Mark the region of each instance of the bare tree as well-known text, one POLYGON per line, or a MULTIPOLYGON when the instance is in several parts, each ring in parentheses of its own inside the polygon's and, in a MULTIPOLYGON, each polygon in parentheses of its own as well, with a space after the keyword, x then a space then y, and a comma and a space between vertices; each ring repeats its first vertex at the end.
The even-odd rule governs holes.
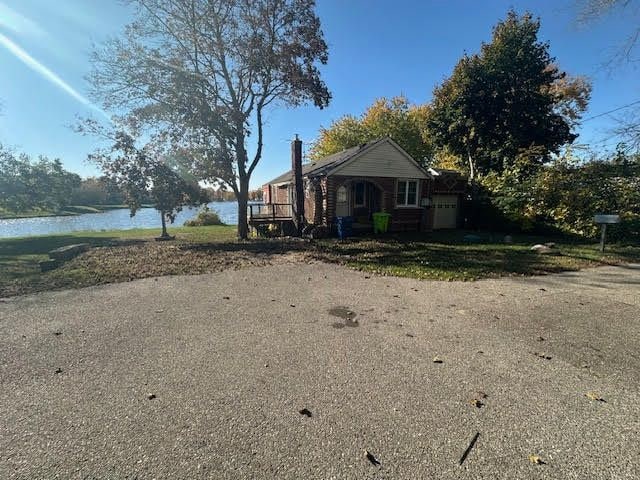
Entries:
POLYGON ((630 26, 630 30, 625 39, 610 60, 612 65, 621 62, 627 62, 634 63, 639 61, 640 59, 635 56, 637 52, 637 48, 640 41, 640 2, 637 0, 575 0, 579 11, 578 17, 579 23, 589 24, 597 21, 608 15, 618 12, 623 15, 628 19, 630 26))
MULTIPOLYGON (((640 60, 638 53, 640 44, 640 0, 576 0, 579 12, 578 18, 581 23, 588 24, 595 22, 608 15, 618 13, 626 18, 630 26, 625 39, 615 51, 607 63, 612 67, 622 64, 637 65, 640 60)), ((613 110, 612 113, 621 110, 626 110, 626 115, 616 117, 617 126, 611 132, 614 136, 618 136, 623 139, 627 150, 640 151, 640 109, 637 101, 613 110)))
POLYGON ((248 237, 247 206, 250 178, 262 156, 264 136, 264 116, 268 107, 277 104, 293 106, 312 101, 320 109, 328 105, 330 94, 320 75, 318 65, 327 63, 328 54, 313 0, 128 0, 135 7, 136 17, 121 37, 112 39, 94 50, 92 57, 94 68, 90 78, 93 95, 109 110, 120 115, 121 123, 163 142, 170 142, 173 148, 189 152, 190 165, 201 179, 233 189, 238 202, 238 234, 241 239, 248 237))

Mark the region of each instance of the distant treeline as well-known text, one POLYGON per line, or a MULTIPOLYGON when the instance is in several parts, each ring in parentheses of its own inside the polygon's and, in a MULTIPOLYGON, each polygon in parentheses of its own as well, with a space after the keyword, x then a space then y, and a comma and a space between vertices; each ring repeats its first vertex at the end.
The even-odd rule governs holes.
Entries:
MULTIPOLYGON (((82 179, 78 174, 67 171, 60 160, 41 156, 36 159, 22 153, 16 153, 0 144, 0 215, 14 215, 40 213, 54 213, 59 212, 70 206, 117 206, 126 204, 125 194, 115 183, 105 176, 93 177, 82 179)), ((235 201, 234 192, 211 188, 205 188, 206 196, 210 201, 235 201)), ((262 192, 258 189, 250 192, 250 200, 261 200, 262 192)), ((148 198, 146 203, 153 203, 148 198)))

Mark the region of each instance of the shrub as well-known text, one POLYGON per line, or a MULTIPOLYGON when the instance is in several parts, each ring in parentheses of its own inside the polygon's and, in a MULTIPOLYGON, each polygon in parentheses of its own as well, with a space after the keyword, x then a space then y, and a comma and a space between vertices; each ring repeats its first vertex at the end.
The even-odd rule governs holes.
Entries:
POLYGON ((190 220, 186 221, 184 225, 190 227, 204 226, 215 225, 224 225, 216 211, 211 209, 205 205, 198 213, 196 217, 190 220))

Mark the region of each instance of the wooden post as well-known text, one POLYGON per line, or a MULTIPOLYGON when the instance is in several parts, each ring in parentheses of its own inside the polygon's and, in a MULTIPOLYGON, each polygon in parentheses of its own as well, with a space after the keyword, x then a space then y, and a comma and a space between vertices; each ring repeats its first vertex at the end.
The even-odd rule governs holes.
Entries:
POLYGON ((608 224, 605 223, 601 224, 601 234, 600 249, 601 253, 604 253, 605 249, 606 233, 606 229, 607 225, 608 224))
POLYGON ((304 219, 304 191, 302 173, 302 142, 296 134, 296 137, 291 144, 292 171, 293 189, 292 207, 293 211, 293 220, 297 235, 301 236, 304 219))

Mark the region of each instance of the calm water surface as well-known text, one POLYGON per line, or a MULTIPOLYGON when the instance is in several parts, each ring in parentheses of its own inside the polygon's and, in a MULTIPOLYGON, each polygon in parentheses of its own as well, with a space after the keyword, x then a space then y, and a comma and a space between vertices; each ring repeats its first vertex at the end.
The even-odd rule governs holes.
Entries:
MULTIPOLYGON (((39 217, 33 218, 0 220, 0 238, 18 237, 38 235, 57 234, 80 231, 121 230, 140 228, 160 228, 160 215, 154 208, 143 208, 137 212, 135 216, 131 218, 128 209, 111 210, 103 213, 87 214, 63 217, 39 217)), ((237 224, 237 202, 211 202, 208 207, 217 211, 224 223, 229 224, 237 224)), ((194 217, 198 213, 198 208, 185 208, 176 218, 174 226, 182 226, 184 222, 194 217)))

